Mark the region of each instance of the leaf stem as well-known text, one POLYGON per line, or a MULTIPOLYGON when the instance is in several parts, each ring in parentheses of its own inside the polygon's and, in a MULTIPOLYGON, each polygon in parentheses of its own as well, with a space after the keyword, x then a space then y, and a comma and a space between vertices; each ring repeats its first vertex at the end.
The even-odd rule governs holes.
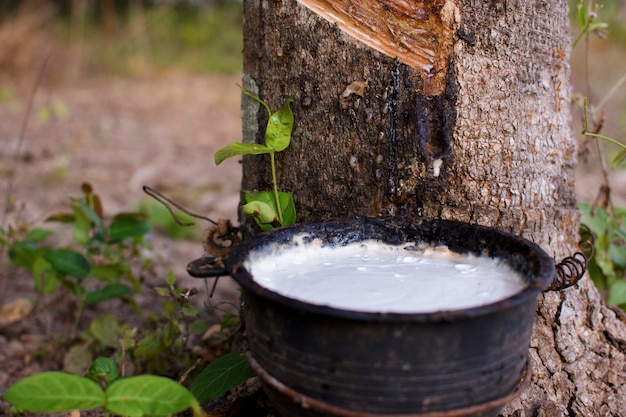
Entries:
POLYGON ((271 165, 272 177, 274 192, 276 202, 278 217, 279 221, 282 226, 283 220, 282 210, 280 204, 279 196, 278 192, 276 175, 275 160, 275 153, 273 150, 270 154, 271 165))
POLYGON ((626 149, 626 145, 612 138, 602 135, 588 131, 588 123, 587 102, 587 98, 585 97, 583 105, 584 121, 584 126, 581 134, 587 136, 596 138, 604 140, 624 149, 626 149))
POLYGON ((616 140, 606 136, 589 132, 582 132, 583 135, 601 139, 611 143, 620 147, 626 150, 626 145, 616 140))
POLYGON ((70 335, 72 339, 76 336, 76 332, 78 328, 79 323, 82 317, 82 315, 85 305, 85 300, 83 296, 79 304, 77 313, 72 326, 70 335))
POLYGON ((194 401, 191 405, 191 407, 193 414, 194 417, 201 417, 205 416, 205 414, 202 409, 198 401, 194 401))

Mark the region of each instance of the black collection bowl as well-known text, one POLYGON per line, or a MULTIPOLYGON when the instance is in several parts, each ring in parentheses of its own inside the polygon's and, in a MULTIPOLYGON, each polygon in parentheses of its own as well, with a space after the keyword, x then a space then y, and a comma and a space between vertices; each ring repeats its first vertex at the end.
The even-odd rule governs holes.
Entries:
POLYGON ((527 359, 537 296, 550 285, 554 275, 554 261, 540 247, 525 239, 496 229, 472 224, 437 220, 415 224, 392 218, 356 218, 298 225, 276 229, 251 238, 238 245, 229 256, 226 269, 242 288, 243 315, 249 360, 259 375, 266 391, 283 417, 347 416, 495 416, 505 403, 520 393, 529 379, 527 359), (313 239, 320 239, 324 245, 337 246, 372 239, 393 245, 411 243, 447 246, 452 252, 496 258, 512 267, 526 283, 516 294, 496 302, 472 308, 418 314, 359 312, 312 304, 281 295, 258 284, 244 264, 251 254, 267 256, 313 239))

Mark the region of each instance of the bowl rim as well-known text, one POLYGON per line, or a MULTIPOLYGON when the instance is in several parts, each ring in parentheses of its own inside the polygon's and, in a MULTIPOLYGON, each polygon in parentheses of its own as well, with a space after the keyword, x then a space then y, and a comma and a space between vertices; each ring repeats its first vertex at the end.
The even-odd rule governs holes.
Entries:
MULTIPOLYGON (((555 271, 554 260, 538 245, 522 237, 494 228, 471 223, 445 220, 437 220, 410 222, 400 219, 385 217, 357 217, 300 224, 275 229, 254 236, 245 240, 233 249, 226 262, 226 269, 231 277, 240 285, 243 291, 301 312, 360 321, 379 322, 439 322, 456 321, 490 315, 500 311, 507 310, 529 302, 535 303, 537 295, 548 288, 553 279, 555 271), (500 241, 505 244, 519 248, 521 252, 532 255, 534 273, 521 273, 528 283, 519 292, 494 302, 464 309, 444 310, 433 312, 409 313, 356 311, 318 304, 314 304, 284 295, 260 285, 246 268, 244 264, 250 253, 293 241, 293 237, 304 234, 338 240, 334 244, 344 244, 372 239, 359 237, 362 233, 385 230, 397 232, 399 236, 391 236, 391 240, 401 238, 395 243, 387 241, 388 244, 420 243, 425 242, 438 245, 447 245, 449 249, 459 253, 473 253, 478 254, 487 250, 499 253, 506 253, 495 244, 500 241), (463 249, 457 245, 452 245, 448 240, 457 237, 464 237, 475 240, 484 246, 480 249, 463 249), (433 239, 439 233, 444 233, 441 239, 433 239), (426 240, 413 240, 418 235, 426 240), (349 232, 349 236, 345 236, 345 231, 349 232), (452 233, 446 237, 445 233, 452 233)), ((514 258, 520 254, 515 253, 510 255, 514 258)))

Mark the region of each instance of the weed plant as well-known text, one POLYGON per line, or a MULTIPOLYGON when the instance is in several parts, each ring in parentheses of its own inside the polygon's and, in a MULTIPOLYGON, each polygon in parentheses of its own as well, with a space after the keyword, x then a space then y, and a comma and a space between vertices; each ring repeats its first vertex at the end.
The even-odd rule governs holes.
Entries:
MULTIPOLYGON (((598 165, 602 173, 603 182, 599 189, 598 196, 593 203, 581 202, 579 206, 582 212, 581 222, 588 227, 595 237, 594 256, 589 262, 588 271, 591 278, 604 296, 607 303, 626 310, 626 208, 614 205, 611 196, 611 186, 608 173, 610 169, 618 169, 626 156, 626 144, 600 133, 604 123, 604 115, 601 109, 611 95, 624 86, 626 79, 626 72, 620 79, 598 103, 588 103, 589 99, 581 94, 574 93, 574 104, 578 104, 581 108, 583 116, 581 134, 587 146, 591 141, 595 146, 598 165), (601 142, 611 144, 618 150, 613 157, 611 163, 607 162, 601 142)), ((599 18, 603 6, 616 12, 620 6, 616 1, 606 1, 604 5, 591 1, 578 0, 575 4, 570 3, 578 29, 578 33, 574 41, 574 47, 583 42, 588 42, 591 35, 605 37, 610 31, 611 25, 599 18)), ((587 94, 591 94, 590 87, 589 72, 586 71, 587 94)))
MULTIPOLYGON (((44 372, 22 379, 1 396, 12 404, 16 413, 24 411, 49 413, 100 408, 109 412, 130 416, 165 415, 191 408, 195 415, 201 415, 199 404, 220 395, 254 375, 244 355, 235 351, 220 357, 195 375, 189 389, 172 379, 159 376, 166 375, 185 380, 200 362, 187 343, 191 335, 202 335, 207 329, 206 321, 198 318, 198 310, 190 300, 198 291, 178 286, 174 274, 169 272, 165 278, 165 286, 155 289, 164 302, 150 314, 144 314, 137 300, 143 290, 141 275, 153 266, 150 243, 146 236, 152 230, 141 212, 119 213, 107 219, 102 211, 102 202, 90 185, 85 183, 82 187, 83 197, 70 199, 70 211, 49 216, 47 222, 59 222, 71 228, 73 243, 64 247, 50 241, 55 232, 45 228, 11 227, 0 228, 0 247, 14 266, 28 271, 33 280, 38 299, 57 294, 68 303, 70 298, 76 299, 79 307, 75 313, 73 329, 70 334, 55 340, 57 350, 66 351, 64 362, 66 372, 44 372), (97 305, 116 299, 127 306, 136 316, 123 318, 95 309, 97 305), (136 375, 129 377, 117 367, 126 368, 131 363, 136 375), (83 325, 86 309, 92 309, 93 319, 83 325)), ((233 333, 239 326, 239 316, 224 313, 218 337, 225 350, 229 350, 233 333)))

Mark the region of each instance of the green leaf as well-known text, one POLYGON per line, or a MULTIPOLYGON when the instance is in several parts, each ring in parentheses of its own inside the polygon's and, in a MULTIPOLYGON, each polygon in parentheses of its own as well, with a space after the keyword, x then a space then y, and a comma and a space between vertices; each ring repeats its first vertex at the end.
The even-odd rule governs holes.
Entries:
POLYGON ((103 314, 92 321, 89 327, 89 331, 94 338, 104 346, 114 348, 118 346, 118 340, 121 333, 119 323, 113 314, 103 314))
POLYGON ((617 166, 620 162, 626 155, 626 149, 619 152, 614 159, 612 163, 613 168, 616 168, 617 166))
POLYGON ((240 320, 239 315, 234 314, 226 312, 221 316, 220 326, 221 330, 232 329, 236 328, 239 324, 240 320))
POLYGON ((139 341, 135 350, 135 356, 140 357, 150 357, 154 356, 164 349, 161 342, 155 334, 149 333, 144 338, 139 341))
POLYGON ((594 258, 592 258, 588 265, 587 270, 590 276, 598 290, 603 291, 607 288, 607 284, 604 276, 602 272, 594 258))
POLYGON ((269 106, 266 102, 256 95, 249 91, 242 88, 242 92, 246 95, 250 97, 262 105, 263 105, 269 116, 271 113, 271 111, 269 106))
POLYGON ((174 286, 176 282, 176 277, 173 271, 169 270, 166 275, 166 283, 170 286, 174 286))
POLYGON ((119 379, 112 383, 106 391, 106 407, 108 411, 118 414, 132 417, 153 416, 164 416, 180 412, 191 407, 197 403, 193 395, 186 388, 172 380, 164 377, 149 375, 143 375, 119 379))
POLYGON ((32 275, 38 293, 50 294, 58 287, 59 279, 57 271, 53 268, 51 264, 44 259, 43 256, 37 256, 32 265, 32 275))
POLYGON ((594 22, 589 24, 588 31, 592 32, 600 29, 604 29, 608 28, 608 24, 603 22, 594 22))
POLYGON ((250 367, 244 354, 239 352, 231 352, 215 360, 200 373, 192 383, 191 391, 199 402, 203 403, 219 396, 244 382, 248 379, 255 376, 254 371, 250 367))
POLYGON ((94 360, 89 367, 87 373, 86 377, 96 382, 102 381, 109 384, 116 380, 119 376, 118 368, 114 361, 108 358, 100 357, 94 360))
POLYGON ((103 301, 120 298, 132 292, 131 288, 125 284, 119 283, 111 283, 97 290, 89 292, 86 294, 84 299, 87 306, 92 306, 97 304, 103 301))
POLYGON ((165 297, 171 297, 171 293, 169 289, 167 288, 159 287, 157 287, 153 290, 159 295, 165 297))
POLYGON ((117 264, 104 265, 96 266, 92 266, 90 272, 90 276, 102 281, 115 281, 119 279, 126 274, 129 270, 128 264, 119 263, 117 264))
POLYGON ((172 347, 175 343, 177 336, 181 335, 181 328, 178 320, 172 319, 164 326, 162 334, 162 339, 163 337, 162 343, 167 347, 172 347))
POLYGON ((265 134, 265 145, 273 151, 280 152, 289 146, 294 123, 294 116, 290 106, 293 101, 292 99, 287 99, 280 110, 279 110, 270 116, 265 134))
POLYGON ((626 304, 626 281, 622 279, 617 281, 612 285, 608 294, 607 301, 608 304, 613 305, 626 304))
POLYGON ((196 317, 198 316, 198 312, 196 308, 193 304, 183 304, 181 311, 184 316, 189 317, 196 317))
POLYGON ((76 375, 59 372, 44 372, 23 379, 11 387, 4 393, 3 399, 25 411, 41 413, 64 412, 75 410, 87 410, 104 406, 105 402, 105 395, 101 388, 93 381, 76 375))
POLYGON ((283 226, 287 226, 292 225, 296 223, 296 210, 295 205, 292 194, 284 192, 279 192, 279 199, 282 211, 283 217, 283 226))
POLYGON ((621 244, 611 244, 609 247, 609 256, 612 262, 617 266, 622 269, 626 268, 626 247, 621 244))
POLYGON ((63 371, 73 374, 83 374, 93 360, 92 350, 89 343, 79 343, 70 347, 68 351, 65 354, 63 361, 63 371))
POLYGON ((261 230, 265 231, 269 230, 275 226, 283 226, 295 224, 296 218, 296 213, 295 206, 291 193, 281 192, 278 193, 280 203, 283 215, 283 224, 279 224, 274 192, 264 191, 255 193, 251 193, 244 191, 244 200, 247 204, 242 207, 244 214, 254 217, 261 230), (268 205, 273 212, 273 217, 271 212, 267 207, 268 205), (259 202, 252 205, 248 206, 249 203, 259 202))
MULTIPOLYGON (((148 214, 143 211, 133 211, 129 212, 121 212, 115 215, 113 219, 116 220, 124 218, 130 218, 136 220, 147 220, 149 216, 148 214)), ((158 206, 164 207, 162 205, 154 203, 158 206)))
POLYGON ((609 256, 609 249, 611 243, 606 233, 603 233, 596 236, 595 245, 595 249, 594 260, 607 280, 609 286, 617 278, 615 274, 614 265, 609 256))
POLYGON ((252 201, 242 206, 243 213, 248 216, 254 218, 262 224, 273 224, 278 222, 278 215, 274 204, 269 204, 262 201, 252 201))
POLYGON ((579 207, 582 213, 581 219, 581 223, 582 223, 588 226, 594 235, 597 235, 605 233, 609 220, 609 216, 603 208, 599 207, 594 208, 590 203, 580 202, 579 207))
POLYGON ((10 246, 8 254, 9 258, 14 265, 32 271, 34 263, 38 257, 40 257, 48 249, 39 249, 31 242, 18 242, 10 246))
POLYGON ((80 280, 84 278, 88 275, 91 268, 88 260, 80 253, 67 249, 52 249, 43 255, 44 259, 50 263, 57 271, 80 280))
POLYGON ((45 222, 55 222, 66 223, 70 223, 74 222, 76 218, 75 214, 71 213, 55 213, 57 214, 53 214, 46 218, 45 222))
POLYGON ((150 226, 146 221, 130 217, 120 217, 112 222, 109 228, 109 241, 119 241, 128 238, 142 236, 150 232, 150 226))
POLYGON ((207 320, 203 319, 199 319, 190 323, 188 328, 190 333, 193 334, 197 335, 201 335, 206 332, 208 328, 208 324, 207 320))
POLYGON ((47 238, 49 236, 53 234, 53 232, 49 230, 39 228, 35 228, 31 230, 30 230, 24 239, 24 242, 29 242, 36 243, 41 242, 47 238))
POLYGON ((588 9, 585 7, 583 7, 583 0, 579 0, 578 4, 577 5, 577 22, 579 30, 583 30, 587 24, 588 18, 588 9))
POLYGON ((85 211, 83 206, 82 206, 75 201, 72 205, 72 209, 74 213, 73 237, 76 242, 77 243, 84 246, 88 243, 90 237, 91 227, 91 222, 88 215, 85 211))
POLYGON ((266 146, 258 144, 250 144, 237 142, 233 142, 222 148, 216 152, 215 157, 215 164, 218 165, 222 163, 225 160, 229 158, 242 155, 261 154, 266 154, 272 152, 273 150, 266 146))

